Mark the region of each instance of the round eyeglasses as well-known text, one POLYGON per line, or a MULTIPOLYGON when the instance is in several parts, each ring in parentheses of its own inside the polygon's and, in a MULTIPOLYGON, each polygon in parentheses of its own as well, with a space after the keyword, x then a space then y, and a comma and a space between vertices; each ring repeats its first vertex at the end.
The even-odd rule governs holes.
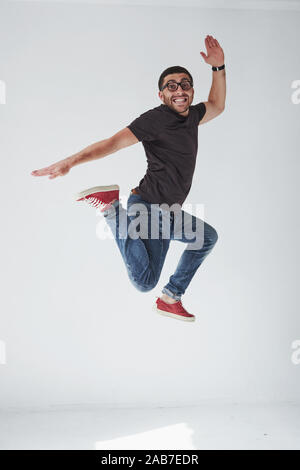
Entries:
POLYGON ((162 92, 167 86, 169 91, 175 91, 177 90, 179 85, 181 86, 182 90, 184 90, 186 91, 193 87, 193 82, 189 80, 185 79, 180 82, 172 81, 167 82, 161 89, 162 92))

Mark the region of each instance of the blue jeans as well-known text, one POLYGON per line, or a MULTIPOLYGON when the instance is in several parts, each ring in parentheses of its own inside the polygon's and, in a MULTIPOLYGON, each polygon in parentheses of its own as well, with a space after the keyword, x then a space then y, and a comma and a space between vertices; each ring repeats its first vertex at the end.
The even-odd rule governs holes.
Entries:
POLYGON ((177 213, 163 209, 162 206, 144 201, 141 196, 131 192, 127 204, 127 211, 122 206, 119 200, 115 201, 111 207, 103 213, 105 219, 113 234, 125 264, 130 281, 141 292, 148 292, 157 285, 171 240, 177 240, 187 244, 178 263, 175 273, 169 277, 169 281, 161 291, 176 300, 180 300, 200 265, 213 248, 218 238, 217 232, 212 226, 200 219, 180 209, 177 213), (139 221, 143 224, 143 233, 136 228, 141 228, 139 221))

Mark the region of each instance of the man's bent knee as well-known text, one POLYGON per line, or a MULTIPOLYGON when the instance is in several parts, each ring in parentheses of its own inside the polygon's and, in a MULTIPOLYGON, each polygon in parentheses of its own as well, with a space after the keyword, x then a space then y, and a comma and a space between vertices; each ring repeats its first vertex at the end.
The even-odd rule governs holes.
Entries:
POLYGON ((147 279, 146 285, 139 280, 135 278, 135 277, 129 269, 127 270, 129 278, 131 282, 134 286, 137 289, 142 292, 147 292, 151 290, 157 285, 158 281, 158 279, 157 279, 150 275, 146 277, 147 279))
POLYGON ((209 241, 211 245, 215 245, 218 239, 218 234, 215 228, 208 224, 207 225, 207 234, 206 236, 209 241))
POLYGON ((147 292, 152 290, 155 286, 156 285, 151 285, 145 286, 135 283, 133 283, 136 288, 141 292, 147 292))
POLYGON ((134 287, 141 292, 147 292, 151 290, 156 286, 157 282, 144 285, 140 283, 134 279, 130 276, 129 277, 129 278, 134 287))
POLYGON ((215 244, 216 244, 216 243, 218 239, 218 234, 216 230, 214 229, 213 228, 212 237, 212 243, 215 244))

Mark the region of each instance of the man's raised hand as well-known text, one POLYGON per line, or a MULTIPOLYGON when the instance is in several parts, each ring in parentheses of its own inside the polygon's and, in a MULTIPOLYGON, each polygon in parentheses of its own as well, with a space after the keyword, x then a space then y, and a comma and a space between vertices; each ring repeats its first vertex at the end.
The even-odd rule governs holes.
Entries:
POLYGON ((200 53, 206 63, 211 65, 212 66, 220 66, 224 64, 224 53, 222 48, 218 42, 213 36, 209 35, 207 35, 205 39, 205 45, 207 50, 207 54, 201 51, 200 53))

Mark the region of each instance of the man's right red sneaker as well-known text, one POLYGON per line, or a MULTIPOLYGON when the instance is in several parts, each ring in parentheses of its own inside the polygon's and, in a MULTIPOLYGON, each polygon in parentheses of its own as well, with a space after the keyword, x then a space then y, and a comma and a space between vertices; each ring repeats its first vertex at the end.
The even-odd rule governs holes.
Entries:
POLYGON ((119 185, 111 185, 109 186, 98 186, 90 188, 86 190, 82 191, 75 196, 76 201, 84 201, 88 203, 97 208, 99 208, 100 212, 103 212, 109 208, 114 200, 119 200, 119 185))
POLYGON ((184 308, 180 300, 176 302, 171 304, 164 302, 161 298, 157 297, 157 299, 153 307, 155 311, 160 314, 184 321, 195 321, 195 317, 194 315, 187 312, 184 308))

